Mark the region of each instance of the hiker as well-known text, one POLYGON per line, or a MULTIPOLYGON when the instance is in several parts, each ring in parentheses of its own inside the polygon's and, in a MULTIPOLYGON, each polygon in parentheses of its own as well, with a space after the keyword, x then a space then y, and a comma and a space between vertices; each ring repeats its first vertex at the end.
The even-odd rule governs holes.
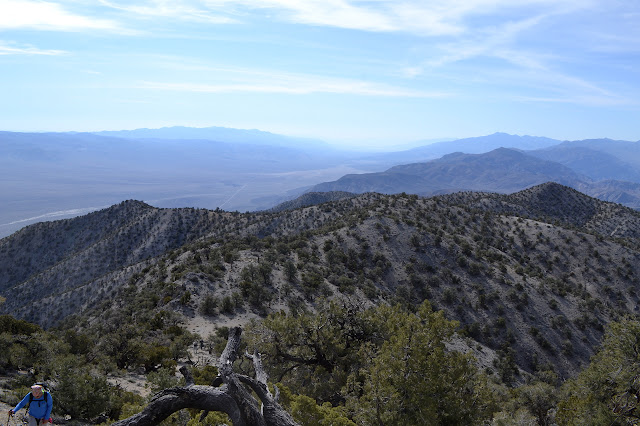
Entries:
POLYGON ((48 422, 53 424, 53 422, 50 416, 52 409, 52 398, 51 393, 43 391, 43 386, 38 384, 31 386, 31 391, 17 404, 15 408, 9 411, 9 415, 11 416, 27 404, 28 408, 29 419, 28 426, 37 426, 48 422))

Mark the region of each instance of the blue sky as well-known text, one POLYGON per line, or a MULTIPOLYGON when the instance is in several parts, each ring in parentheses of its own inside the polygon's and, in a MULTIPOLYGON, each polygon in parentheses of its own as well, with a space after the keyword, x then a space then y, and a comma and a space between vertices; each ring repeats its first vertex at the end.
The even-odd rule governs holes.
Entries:
POLYGON ((368 0, 153 0, 145 1, 97 0, 40 1, 0 0, 0 131, 88 131, 148 128, 178 125, 199 127, 216 126, 266 130, 276 133, 317 138, 359 146, 393 146, 416 140, 487 135, 497 131, 565 139, 604 138, 640 140, 640 2, 611 0, 368 0))

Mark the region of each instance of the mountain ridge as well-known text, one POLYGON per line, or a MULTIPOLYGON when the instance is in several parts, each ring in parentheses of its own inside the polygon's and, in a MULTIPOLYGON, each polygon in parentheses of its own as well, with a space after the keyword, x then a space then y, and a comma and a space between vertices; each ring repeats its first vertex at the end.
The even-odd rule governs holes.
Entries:
POLYGON ((313 192, 334 191, 343 191, 356 193, 377 192, 390 194, 402 192, 429 195, 466 191, 480 191, 506 193, 519 191, 549 181, 553 181, 579 190, 587 194, 593 194, 606 201, 613 200, 621 202, 630 207, 640 208, 640 184, 628 182, 620 182, 611 180, 598 182, 560 163, 539 158, 522 151, 505 148, 499 148, 487 153, 477 154, 451 153, 435 160, 391 167, 384 172, 346 175, 335 181, 316 185, 308 190, 313 192))
POLYGON ((0 241, 1 274, 15 279, 0 290, 7 299, 1 311, 49 325, 120 320, 121 311, 151 309, 147 315, 171 310, 187 324, 205 320, 221 327, 280 310, 313 309, 315 299, 325 297, 347 297, 362 304, 399 303, 412 305, 426 299, 461 324, 460 332, 499 358, 510 347, 518 368, 532 373, 548 363, 562 377, 568 377, 586 364, 599 343, 605 324, 621 316, 634 314, 638 296, 634 289, 640 282, 640 214, 621 205, 604 202, 555 183, 547 183, 513 194, 467 192, 426 198, 405 194, 390 195, 367 193, 278 212, 243 213, 194 209, 159 209, 135 202, 96 213, 88 219, 69 219, 47 225, 80 235, 102 213, 105 238, 95 238, 97 242, 77 239, 59 262, 34 270, 35 260, 47 247, 20 249, 37 234, 55 246, 58 238, 40 225, 32 225, 22 232, 0 241), (218 302, 208 316, 198 313, 207 297, 218 302), (133 216, 121 224, 112 219, 127 208, 133 216), (28 268, 35 272, 18 283, 19 268, 28 268), (27 299, 37 308, 22 306, 27 299))
MULTIPOLYGON (((502 133, 433 144, 412 150, 374 154, 364 152, 308 149, 304 143, 288 147, 241 143, 195 139, 186 140, 172 139, 124 138, 90 133, 28 133, 0 132, 0 176, 7 184, 0 189, 0 237, 8 235, 25 225, 47 217, 52 213, 66 212, 68 217, 101 206, 113 205, 124 199, 138 199, 158 207, 222 208, 241 211, 265 210, 323 182, 330 182, 348 175, 384 171, 394 166, 432 160, 455 151, 473 152, 501 146, 510 146, 520 150, 537 148, 526 153, 561 162, 581 175, 587 175, 595 182, 572 186, 579 190, 609 200, 635 207, 640 203, 639 189, 624 182, 639 179, 640 159, 635 142, 603 140, 559 141, 542 137, 510 135, 502 133), (574 150, 562 158, 559 149, 574 150)), ((479 187, 463 182, 454 185, 450 183, 437 189, 429 188, 430 195, 465 190, 500 190, 489 186, 479 187)), ((393 192, 392 186, 400 184, 397 174, 386 186, 370 189, 385 192, 393 192)), ((227 129, 232 133, 236 130, 250 139, 255 132, 227 129)), ((407 188, 401 191, 428 193, 417 189, 407 188)), ((536 184, 552 179, 546 177, 531 183, 536 184)), ((263 132, 276 138, 287 137, 263 132)))

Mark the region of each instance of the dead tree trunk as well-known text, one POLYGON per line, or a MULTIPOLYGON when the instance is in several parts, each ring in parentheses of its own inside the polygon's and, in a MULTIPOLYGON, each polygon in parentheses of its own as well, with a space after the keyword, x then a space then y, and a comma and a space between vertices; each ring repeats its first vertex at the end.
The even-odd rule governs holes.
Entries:
POLYGON ((219 378, 222 383, 221 387, 195 385, 189 371, 184 367, 180 369, 186 380, 186 386, 166 389, 155 395, 143 411, 127 419, 114 423, 114 426, 149 426, 156 425, 173 413, 185 408, 193 408, 205 411, 204 417, 208 411, 221 411, 228 415, 234 426, 300 426, 293 419, 277 402, 277 395, 272 395, 267 386, 267 376, 262 365, 260 355, 256 352, 252 355, 246 354, 252 360, 256 374, 255 378, 239 374, 233 372, 233 363, 237 357, 241 339, 241 329, 237 327, 230 331, 228 343, 218 362, 219 378), (256 400, 251 391, 255 393, 260 401, 256 400))

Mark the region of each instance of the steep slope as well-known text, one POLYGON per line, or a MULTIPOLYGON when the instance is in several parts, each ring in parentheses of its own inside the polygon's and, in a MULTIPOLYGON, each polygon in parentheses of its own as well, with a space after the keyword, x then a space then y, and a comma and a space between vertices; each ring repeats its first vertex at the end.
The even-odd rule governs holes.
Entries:
MULTIPOLYGON (((217 325, 234 324, 272 311, 312 309, 319 297, 345 297, 359 304, 398 303, 413 305, 425 299, 461 323, 461 329, 496 373, 511 362, 528 373, 551 368, 566 378, 589 361, 608 321, 637 313, 640 279, 639 214, 627 208, 597 200, 562 185, 544 184, 513 195, 466 193, 429 198, 406 195, 368 194, 276 213, 237 213, 159 210, 158 215, 182 215, 183 235, 192 235, 191 242, 178 248, 94 278, 83 277, 81 270, 93 267, 92 263, 107 263, 110 256, 95 250, 93 258, 80 256, 83 262, 66 263, 66 274, 45 271, 1 293, 9 299, 1 310, 48 325, 94 323, 123 323, 172 311, 194 330, 205 334, 217 325), (39 308, 27 309, 10 299, 16 291, 39 308), (191 215, 212 217, 211 222, 188 219, 191 215), (204 237, 196 238, 207 223, 214 223, 204 237)), ((115 232, 113 242, 117 245, 130 238, 131 232, 115 232)), ((18 252, 18 245, 6 245, 7 251, 18 252)), ((170 223, 155 215, 153 222, 170 223)), ((159 246, 163 241, 154 231, 159 246)))
MULTIPOLYGON (((40 273, 76 254, 93 246, 126 226, 134 219, 145 215, 155 209, 139 201, 126 201, 106 209, 70 220, 63 220, 51 222, 43 222, 26 227, 9 237, 0 240, 0 291, 5 290, 15 284, 24 281, 31 275, 40 273)), ((120 268, 123 264, 119 264, 114 268, 120 268)))
POLYGON ((46 309, 36 307, 40 299, 71 291, 102 276, 162 254, 206 234, 228 231, 226 227, 235 222, 232 213, 210 211, 202 209, 158 209, 137 201, 127 201, 115 206, 81 217, 32 225, 0 241, 0 292, 7 297, 6 308, 21 310, 27 316, 58 318, 55 305, 46 309))

